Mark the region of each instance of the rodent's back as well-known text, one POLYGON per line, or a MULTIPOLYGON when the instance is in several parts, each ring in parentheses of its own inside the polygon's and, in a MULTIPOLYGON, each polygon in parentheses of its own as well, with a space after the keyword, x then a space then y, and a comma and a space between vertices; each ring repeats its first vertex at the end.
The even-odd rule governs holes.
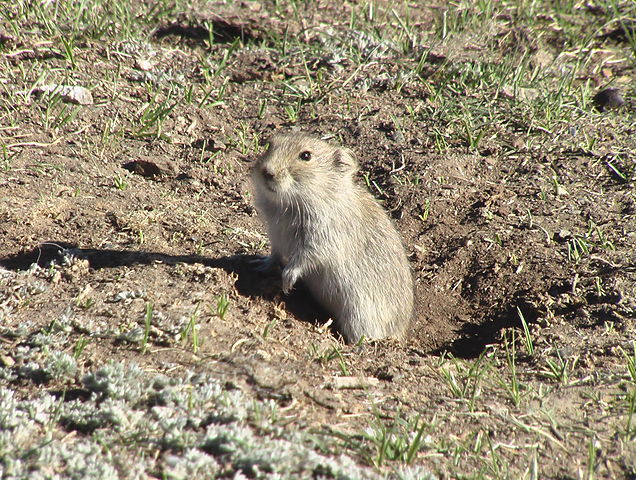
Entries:
POLYGON ((332 241, 337 260, 324 269, 322 274, 308 275, 305 279, 312 292, 327 309, 335 315, 342 334, 349 341, 356 341, 363 335, 368 338, 383 338, 388 336, 403 337, 413 314, 413 288, 411 270, 400 237, 386 213, 366 190, 353 184, 355 194, 344 215, 335 218, 339 220, 329 226, 338 233, 332 241), (334 291, 343 292, 339 295, 334 295, 334 291), (344 317, 348 321, 338 321, 344 317))
POLYGON ((278 135, 272 138, 268 152, 256 162, 253 173, 256 206, 265 218, 272 247, 272 255, 278 255, 284 265, 302 256, 303 273, 301 277, 317 300, 334 316, 340 331, 348 342, 352 342, 364 335, 369 338, 382 338, 388 336, 402 336, 413 312, 413 290, 410 269, 400 238, 388 216, 367 190, 355 183, 353 176, 358 167, 350 152, 306 135, 278 135))

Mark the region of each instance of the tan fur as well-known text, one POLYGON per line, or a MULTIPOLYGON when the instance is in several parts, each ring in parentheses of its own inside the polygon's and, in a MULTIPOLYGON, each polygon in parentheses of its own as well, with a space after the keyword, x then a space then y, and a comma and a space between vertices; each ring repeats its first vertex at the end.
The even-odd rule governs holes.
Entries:
POLYGON ((283 266, 282 277, 283 292, 288 293, 297 281, 302 279, 313 295, 335 319, 337 327, 348 343, 355 342, 363 336, 372 339, 403 336, 413 313, 413 288, 411 272, 400 238, 388 216, 368 191, 355 183, 353 177, 357 169, 357 164, 349 151, 305 134, 276 134, 270 141, 269 149, 256 162, 252 171, 255 204, 266 225, 272 250, 261 267, 269 269, 278 265, 283 266), (312 158, 307 161, 300 158, 302 152, 309 152, 312 158))

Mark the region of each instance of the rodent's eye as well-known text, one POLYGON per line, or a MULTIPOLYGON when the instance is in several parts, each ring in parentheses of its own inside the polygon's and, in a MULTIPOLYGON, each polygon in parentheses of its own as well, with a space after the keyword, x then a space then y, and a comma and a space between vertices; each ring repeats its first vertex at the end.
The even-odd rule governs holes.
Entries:
POLYGON ((311 152, 307 151, 302 151, 304 152, 300 153, 299 158, 304 161, 309 161, 311 158, 311 152))

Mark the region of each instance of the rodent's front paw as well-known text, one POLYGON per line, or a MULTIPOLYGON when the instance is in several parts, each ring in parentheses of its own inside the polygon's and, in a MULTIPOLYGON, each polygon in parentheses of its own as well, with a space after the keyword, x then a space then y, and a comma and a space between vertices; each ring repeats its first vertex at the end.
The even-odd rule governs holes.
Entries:
POLYGON ((296 283, 300 276, 300 271, 297 269, 287 267, 283 269, 282 276, 282 287, 283 293, 288 294, 296 283))

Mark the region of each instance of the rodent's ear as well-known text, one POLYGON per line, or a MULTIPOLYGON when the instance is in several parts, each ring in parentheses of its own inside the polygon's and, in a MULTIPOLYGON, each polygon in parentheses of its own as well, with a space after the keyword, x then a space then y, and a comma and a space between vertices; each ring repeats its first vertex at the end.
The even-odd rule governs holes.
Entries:
POLYGON ((353 153, 350 149, 346 148, 339 148, 334 151, 333 158, 334 166, 338 169, 344 173, 353 174, 358 170, 358 164, 354 157, 353 153))

